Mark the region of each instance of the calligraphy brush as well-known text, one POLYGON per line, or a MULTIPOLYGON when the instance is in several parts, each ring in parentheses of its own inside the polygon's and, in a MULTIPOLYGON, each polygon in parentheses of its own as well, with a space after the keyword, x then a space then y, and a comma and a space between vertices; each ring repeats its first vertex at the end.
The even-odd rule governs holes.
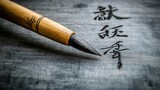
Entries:
POLYGON ((73 47, 88 53, 97 55, 101 56, 95 49, 86 42, 78 37, 74 32, 58 23, 52 20, 28 9, 9 0, 0 0, 0 13, 1 11, 0 17, 1 17, 7 20, 17 24, 21 26, 31 30, 48 38, 63 44, 73 46, 73 47))

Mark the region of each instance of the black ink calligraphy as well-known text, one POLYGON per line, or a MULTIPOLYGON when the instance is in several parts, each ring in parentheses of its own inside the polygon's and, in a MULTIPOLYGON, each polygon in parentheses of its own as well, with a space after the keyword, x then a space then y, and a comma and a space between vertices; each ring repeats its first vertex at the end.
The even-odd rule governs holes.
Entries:
POLYGON ((36 17, 33 16, 30 18, 27 17, 27 22, 26 23, 29 27, 29 28, 33 29, 32 28, 33 23, 36 23, 36 17))
MULTIPOLYGON (((118 8, 111 6, 113 5, 108 5, 108 8, 107 8, 103 6, 98 6, 98 11, 94 12, 94 14, 98 14, 95 18, 94 16, 94 20, 104 21, 105 20, 109 20, 113 18, 120 20, 124 19, 128 19, 131 17, 123 17, 116 15, 115 16, 115 12, 119 10, 120 9, 116 9, 118 8)), ((121 28, 124 26, 122 25, 118 25, 117 27, 117 25, 113 27, 109 27, 109 25, 105 25, 100 31, 100 33, 98 33, 98 36, 102 39, 104 39, 106 37, 109 39, 116 37, 128 37, 128 35, 124 34, 124 32, 121 28)), ((121 49, 122 45, 123 46, 122 42, 123 44, 123 41, 119 41, 115 43, 109 47, 103 48, 100 49, 104 51, 104 55, 109 54, 107 53, 111 53, 112 55, 112 59, 114 59, 118 58, 117 68, 119 69, 122 68, 122 64, 123 66, 121 59, 121 54, 122 56, 121 52, 127 50, 129 50, 129 48, 125 48, 121 49)))
POLYGON ((100 11, 94 12, 94 14, 100 14, 98 15, 93 19, 96 20, 100 20, 98 21, 107 20, 105 19, 109 20, 113 17, 117 19, 128 19, 131 17, 121 17, 114 14, 113 12, 120 10, 115 7, 112 7, 112 5, 108 5, 108 9, 105 8, 107 7, 102 6, 98 6, 98 10, 100 11), (107 15, 107 16, 106 17, 106 15, 107 15))
POLYGON ((118 64, 117 65, 118 69, 122 68, 121 56, 121 52, 126 50, 130 50, 127 48, 121 49, 121 46, 123 46, 123 44, 120 44, 124 41, 119 41, 115 43, 109 47, 103 48, 100 49, 102 50, 106 50, 104 53, 104 55, 108 53, 112 53, 113 55, 112 54, 112 59, 118 58, 118 64))
POLYGON ((101 39, 103 39, 107 36, 109 38, 116 37, 114 36, 121 37, 128 37, 128 35, 119 34, 124 32, 118 28, 123 27, 123 25, 116 26, 116 27, 109 28, 108 29, 109 25, 105 25, 100 31, 103 31, 99 33, 98 34, 101 39), (111 32, 110 33, 111 30, 115 30, 111 32))

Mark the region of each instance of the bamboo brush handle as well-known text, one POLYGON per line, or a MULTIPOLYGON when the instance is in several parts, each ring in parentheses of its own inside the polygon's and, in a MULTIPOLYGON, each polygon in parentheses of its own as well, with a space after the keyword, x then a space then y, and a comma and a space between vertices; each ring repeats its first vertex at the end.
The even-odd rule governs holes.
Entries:
POLYGON ((26 8, 11 1, 7 0, 0 0, 0 17, 1 17, 24 27, 40 34, 51 39, 66 45, 68 45, 69 40, 71 35, 75 33, 74 32, 63 26, 45 17, 26 8))

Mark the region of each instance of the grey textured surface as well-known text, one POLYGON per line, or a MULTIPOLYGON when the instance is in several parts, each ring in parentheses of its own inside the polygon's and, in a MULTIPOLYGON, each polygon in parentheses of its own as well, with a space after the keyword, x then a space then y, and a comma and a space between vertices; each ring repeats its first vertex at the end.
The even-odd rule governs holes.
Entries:
POLYGON ((76 32, 80 36, 88 42, 94 47, 102 53, 103 53, 100 48, 109 46, 118 40, 123 40, 125 47, 130 48, 130 50, 123 52, 122 56, 123 68, 118 70, 116 67, 117 63, 117 59, 111 59, 111 55, 103 55, 103 57, 98 57, 84 53, 71 47, 65 46, 41 36, 5 20, 0 18, 0 86, 0 90, 68 90, 160 90, 160 22, 160 4, 159 0, 13 0, 22 5, 54 20, 62 24, 76 32), (94 21, 95 14, 92 13, 96 10, 98 6, 108 6, 109 4, 118 8, 120 10, 116 12, 117 15, 128 16, 133 19, 119 20, 114 19, 102 21, 94 21), (99 31, 106 23, 112 26, 119 25, 124 25, 122 30, 130 37, 126 38, 100 39, 97 34, 99 31))

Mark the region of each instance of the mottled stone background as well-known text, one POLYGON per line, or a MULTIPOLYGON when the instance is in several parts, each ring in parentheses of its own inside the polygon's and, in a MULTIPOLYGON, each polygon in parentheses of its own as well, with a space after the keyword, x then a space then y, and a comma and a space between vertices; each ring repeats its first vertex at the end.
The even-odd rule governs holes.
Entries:
POLYGON ((111 55, 103 55, 103 57, 99 57, 92 55, 87 54, 73 48, 62 45, 30 31, 10 22, 0 18, 0 90, 68 90, 160 90, 160 0, 12 0, 18 3, 41 14, 50 18, 62 24, 76 32, 80 36, 88 42, 94 47, 102 54, 103 52, 99 48, 111 46, 115 42, 119 40, 123 40, 124 47, 130 48, 130 50, 122 52, 122 59, 123 65, 122 69, 117 69, 117 59, 111 59, 111 55), (113 18, 110 20, 100 21, 96 21, 92 19, 96 16, 93 12, 97 11, 97 6, 104 6, 108 7, 108 5, 111 5, 119 9, 119 10, 115 12, 116 15, 123 16, 131 17, 131 19, 121 20, 117 20, 113 18), (102 27, 107 24, 113 26, 123 25, 122 30, 130 37, 124 38, 100 39, 97 34, 102 27))

